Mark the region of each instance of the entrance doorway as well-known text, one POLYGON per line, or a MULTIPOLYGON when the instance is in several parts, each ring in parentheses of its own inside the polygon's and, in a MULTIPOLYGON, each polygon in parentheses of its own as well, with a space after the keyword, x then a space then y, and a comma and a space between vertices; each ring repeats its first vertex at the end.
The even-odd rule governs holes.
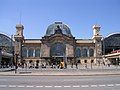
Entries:
POLYGON ((52 67, 55 68, 55 67, 59 68, 60 66, 60 64, 63 59, 63 57, 54 57, 56 56, 52 57, 51 62, 52 67))

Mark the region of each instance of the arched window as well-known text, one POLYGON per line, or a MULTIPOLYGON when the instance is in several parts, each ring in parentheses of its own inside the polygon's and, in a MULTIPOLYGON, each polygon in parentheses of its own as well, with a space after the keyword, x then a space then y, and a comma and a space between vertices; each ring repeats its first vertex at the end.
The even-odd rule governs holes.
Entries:
POLYGON ((34 52, 33 48, 30 48, 28 51, 28 57, 33 57, 33 52, 34 52))
POLYGON ((14 50, 14 43, 12 39, 5 35, 0 33, 0 46, 2 50, 3 51, 7 53, 11 53, 12 54, 14 50))
POLYGON ((87 49, 85 47, 82 51, 82 57, 87 57, 88 56, 87 53, 87 49))
POLYGON ((93 49, 89 49, 89 56, 92 57, 94 56, 94 50, 93 49))
POLYGON ((27 48, 24 48, 23 46, 22 51, 22 57, 27 57, 27 48))
POLYGON ((40 57, 40 49, 38 48, 36 49, 35 50, 35 57, 40 57))
POLYGON ((50 53, 51 51, 51 56, 65 56, 65 45, 62 43, 58 42, 54 44, 51 46, 51 50, 50 53))
POLYGON ((81 57, 81 51, 78 47, 76 50, 75 56, 77 57, 81 57))

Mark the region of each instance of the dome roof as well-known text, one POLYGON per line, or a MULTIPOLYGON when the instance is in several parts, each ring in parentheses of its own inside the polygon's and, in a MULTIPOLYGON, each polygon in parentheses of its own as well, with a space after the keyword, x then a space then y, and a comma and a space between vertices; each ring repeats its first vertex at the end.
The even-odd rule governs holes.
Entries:
POLYGON ((72 36, 71 32, 69 27, 61 22, 56 22, 48 26, 46 33, 45 37, 46 36, 49 36, 55 33, 55 31, 58 25, 59 27, 60 25, 60 29, 62 30, 62 33, 68 36, 72 36))

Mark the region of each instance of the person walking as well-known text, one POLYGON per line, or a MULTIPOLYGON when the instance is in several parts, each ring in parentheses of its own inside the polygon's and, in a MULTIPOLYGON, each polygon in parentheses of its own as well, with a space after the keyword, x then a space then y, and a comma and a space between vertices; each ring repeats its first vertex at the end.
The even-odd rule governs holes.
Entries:
POLYGON ((60 69, 63 69, 64 67, 64 61, 62 60, 60 64, 60 69))
POLYGON ((78 69, 78 62, 75 63, 76 69, 78 69))

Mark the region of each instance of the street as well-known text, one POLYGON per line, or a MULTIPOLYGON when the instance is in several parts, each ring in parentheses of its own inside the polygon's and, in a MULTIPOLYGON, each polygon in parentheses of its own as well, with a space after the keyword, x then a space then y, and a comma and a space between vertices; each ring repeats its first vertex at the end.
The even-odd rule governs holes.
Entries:
POLYGON ((25 90, 57 90, 55 89, 60 90, 69 90, 67 89, 72 90, 120 90, 120 80, 119 75, 115 75, 111 76, 107 75, 108 76, 0 76, 0 90, 22 90, 20 89, 25 90))

